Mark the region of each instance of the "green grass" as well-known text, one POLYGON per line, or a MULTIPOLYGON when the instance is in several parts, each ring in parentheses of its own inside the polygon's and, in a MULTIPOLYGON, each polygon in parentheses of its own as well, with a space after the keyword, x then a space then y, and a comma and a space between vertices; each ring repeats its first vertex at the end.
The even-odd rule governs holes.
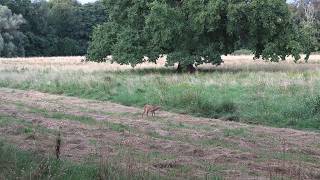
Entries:
POLYGON ((243 128, 230 129, 228 128, 226 129, 224 129, 223 132, 225 137, 247 137, 248 135, 247 129, 243 128))
POLYGON ((231 168, 226 165, 222 166, 224 165, 215 164, 211 163, 206 163, 206 170, 208 173, 208 178, 214 180, 221 180, 224 178, 221 178, 221 174, 223 174, 223 172, 229 169, 229 168, 231 168))
MULTIPOLYGON (((161 105, 165 110, 205 117, 221 118, 225 120, 267 125, 278 127, 288 127, 300 129, 320 130, 320 73, 309 71, 301 72, 271 71, 223 71, 201 72, 195 75, 182 74, 178 75, 171 72, 162 70, 158 71, 154 70, 114 72, 93 72, 87 73, 75 71, 67 71, 56 72, 48 69, 47 71, 8 71, 9 76, 1 76, 5 72, 0 71, 0 86, 28 90, 32 89, 57 94, 61 94, 83 98, 112 101, 127 105, 141 107, 146 103, 161 105)), ((9 178, 27 178, 44 162, 51 169, 41 174, 42 179, 56 179, 98 179, 102 176, 111 179, 125 179, 129 177, 137 179, 160 178, 143 172, 131 174, 114 164, 101 167, 93 163, 79 163, 75 164, 65 161, 58 162, 50 158, 34 156, 32 152, 21 151, 7 145, 1 145, 0 160, 0 178, 8 176, 9 178), (30 162, 28 167, 25 162, 30 162), (3 174, 8 172, 13 175, 3 174), (6 168, 4 164, 10 164, 6 168)), ((238 144, 228 141, 229 138, 239 137, 250 138, 250 131, 245 128, 227 129, 222 130, 220 137, 204 138, 197 142, 187 137, 169 137, 163 136, 156 132, 151 131, 146 134, 154 138, 175 140, 206 147, 219 147, 242 150, 238 144)), ((77 121, 87 124, 99 124, 100 122, 89 116, 73 115, 56 112, 47 112, 47 109, 30 109, 30 113, 37 113, 48 118, 77 121)), ((167 127, 172 129, 179 128, 209 130, 205 127, 173 122, 168 119, 154 119, 165 123, 167 127)), ((281 160, 289 160, 295 157, 305 162, 313 162, 312 156, 296 156, 296 154, 288 154, 284 156, 280 153, 275 153, 270 157, 281 160)), ((117 132, 131 131, 129 126, 105 121, 100 123, 117 132)), ((223 172, 223 166, 213 164, 206 167, 213 179, 220 179, 219 175, 223 172)), ((140 155, 143 163, 143 158, 150 159, 165 158, 163 154, 155 152, 147 155, 140 155)), ((190 171, 186 165, 177 170, 172 170, 172 175, 190 171)), ((0 125, 10 124, 11 119, 8 117, 0 119, 0 125)), ((33 131, 28 125, 22 132, 27 134, 33 131)), ((96 144, 97 142, 93 140, 89 143, 96 144)), ((137 117, 141 114, 132 114, 137 117)), ((21 104, 21 108, 25 105, 21 104)))
POLYGON ((97 167, 85 164, 79 165, 74 165, 67 162, 60 162, 53 159, 44 157, 38 156, 31 152, 23 151, 4 143, 3 141, 0 141, 0 178, 3 179, 46 179, 50 178, 55 179, 91 179, 95 177, 98 171, 97 167))
POLYGON ((50 157, 45 157, 32 152, 24 151, 17 148, 13 146, 7 144, 2 140, 0 140, 0 179, 51 179, 58 180, 67 179, 71 180, 88 179, 113 179, 122 180, 131 179, 135 180, 146 179, 168 179, 148 172, 130 172, 114 163, 109 162, 98 165, 92 162, 73 163, 68 161, 58 161, 50 157))
MULTIPOLYGON (((107 127, 114 131, 120 132, 129 131, 130 131, 130 127, 129 126, 118 123, 111 122, 107 121, 98 121, 92 117, 88 116, 78 115, 68 114, 60 112, 50 112, 45 109, 38 108, 32 107, 29 111, 30 113, 34 113, 39 114, 47 118, 51 118, 60 120, 64 119, 66 120, 77 121, 85 124, 92 125, 102 125, 107 127)), ((28 106, 22 105, 23 106, 27 107, 28 106)))
POLYGON ((29 90, 30 89, 57 94, 61 94, 83 98, 112 101, 126 105, 142 107, 146 103, 161 105, 165 111, 166 110, 198 116, 214 118, 220 118, 224 120, 266 125, 277 127, 286 127, 300 129, 320 130, 320 73, 318 72, 304 70, 276 71, 263 71, 262 67, 260 71, 247 71, 239 69, 238 71, 226 70, 207 72, 201 72, 196 75, 190 75, 186 74, 178 75, 169 71, 161 70, 142 70, 115 72, 103 72, 99 71, 87 73, 78 71, 66 71, 56 72, 52 70, 42 71, 0 72, 11 76, 0 76, 0 87, 5 87, 29 90))
POLYGON ((235 143, 226 141, 225 139, 217 137, 213 137, 215 138, 209 138, 203 139, 197 142, 198 145, 204 146, 217 147, 221 147, 231 149, 239 149, 239 146, 235 143))
POLYGON ((129 131, 131 130, 129 126, 118 123, 115 123, 106 121, 101 123, 105 125, 108 127, 112 130, 114 131, 121 132, 129 131))
POLYGON ((76 121, 87 124, 91 124, 95 123, 95 119, 91 117, 87 116, 75 115, 62 113, 60 112, 50 112, 45 109, 43 109, 32 107, 32 109, 28 111, 31 113, 34 113, 39 114, 47 118, 60 119, 66 119, 74 121, 76 121))
MULTIPOLYGON (((4 127, 16 124, 21 125, 23 126, 19 128, 17 132, 23 134, 23 133, 29 135, 33 133, 35 131, 39 132, 43 134, 50 133, 55 133, 56 131, 57 130, 49 129, 39 126, 35 126, 31 123, 33 122, 28 122, 24 120, 7 115, 0 114, 0 126, 3 127, 4 127)), ((14 130, 13 128, 12 130, 14 130)))

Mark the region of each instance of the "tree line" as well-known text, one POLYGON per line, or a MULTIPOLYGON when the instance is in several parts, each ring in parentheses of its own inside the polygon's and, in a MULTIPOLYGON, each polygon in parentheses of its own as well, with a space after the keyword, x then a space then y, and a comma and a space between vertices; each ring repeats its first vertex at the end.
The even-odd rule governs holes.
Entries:
POLYGON ((28 56, 60 56, 85 55, 87 50, 88 44, 93 27, 96 25, 106 21, 107 15, 105 8, 101 1, 99 1, 82 5, 75 0, 0 0, 0 56, 3 57, 28 56))

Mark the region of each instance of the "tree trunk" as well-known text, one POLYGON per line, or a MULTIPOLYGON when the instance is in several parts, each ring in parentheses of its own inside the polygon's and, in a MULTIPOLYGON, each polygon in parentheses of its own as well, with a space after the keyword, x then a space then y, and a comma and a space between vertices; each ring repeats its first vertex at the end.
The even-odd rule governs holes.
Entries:
POLYGON ((187 65, 187 71, 191 74, 195 73, 196 72, 196 68, 191 64, 187 65))
POLYGON ((182 73, 182 66, 179 62, 178 65, 177 70, 176 68, 177 73, 182 73))
POLYGON ((191 64, 189 64, 185 66, 184 66, 179 63, 176 71, 179 73, 186 72, 190 73, 191 74, 195 73, 196 72, 196 68, 191 64))
POLYGON ((192 74, 196 72, 196 68, 191 64, 185 65, 187 66, 181 65, 179 62, 177 69, 177 73, 187 72, 191 74, 192 74))

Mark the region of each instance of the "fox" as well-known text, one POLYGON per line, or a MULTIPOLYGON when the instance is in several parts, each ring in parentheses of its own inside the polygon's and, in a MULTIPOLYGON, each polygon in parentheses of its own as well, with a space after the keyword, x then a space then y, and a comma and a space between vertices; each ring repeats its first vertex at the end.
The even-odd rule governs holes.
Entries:
POLYGON ((155 116, 155 111, 159 110, 161 107, 160 106, 148 105, 148 104, 144 106, 144 112, 142 114, 142 119, 145 113, 146 114, 147 114, 148 117, 148 113, 151 112, 151 115, 154 116, 155 116))

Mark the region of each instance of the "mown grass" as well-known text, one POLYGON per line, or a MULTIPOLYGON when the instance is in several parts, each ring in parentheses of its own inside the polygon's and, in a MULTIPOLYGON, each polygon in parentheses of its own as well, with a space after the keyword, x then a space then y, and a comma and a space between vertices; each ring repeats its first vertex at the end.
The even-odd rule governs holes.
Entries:
POLYGON ((299 70, 295 71, 291 69, 287 71, 263 71, 263 68, 259 67, 260 71, 230 71, 226 70, 222 71, 201 72, 195 75, 184 74, 180 75, 176 74, 169 70, 145 70, 110 72, 102 71, 91 72, 75 71, 64 71, 58 72, 51 69, 44 70, 12 71, 4 71, 0 72, 0 87, 5 87, 23 89, 27 90, 32 89, 57 94, 62 94, 66 95, 92 99, 112 101, 126 105, 142 107, 146 103, 161 105, 165 111, 166 110, 198 116, 214 118, 219 118, 225 120, 235 121, 279 127, 287 127, 299 129, 303 129, 320 130, 320 95, 319 91, 320 87, 320 73, 312 70, 299 70))
POLYGON ((249 136, 248 131, 247 133, 247 129, 243 128, 230 129, 228 128, 226 129, 224 129, 223 132, 224 136, 227 137, 245 137, 249 136))
MULTIPOLYGON (((56 131, 52 129, 48 129, 40 126, 35 126, 31 123, 33 122, 28 122, 22 119, 10 116, 11 115, 5 115, 0 113, 0 126, 3 127, 4 127, 17 124, 23 126, 18 128, 18 133, 20 134, 24 133, 28 135, 31 135, 35 130, 43 134, 50 133, 55 133, 56 131)), ((13 128, 12 130, 14 130, 13 128)))
POLYGON ((67 119, 69 120, 81 122, 87 124, 93 124, 95 123, 95 119, 87 116, 76 115, 61 113, 63 112, 50 112, 45 109, 38 108, 34 108, 34 107, 28 112, 33 113, 39 114, 47 118, 60 119, 67 119))
POLYGON ((77 121, 85 124, 92 125, 100 125, 105 126, 109 128, 114 131, 120 132, 129 131, 130 129, 130 127, 129 126, 118 123, 116 123, 108 121, 98 121, 92 117, 88 116, 80 115, 67 114, 62 112, 49 112, 49 111, 45 109, 32 107, 29 111, 31 113, 39 114, 47 118, 57 119, 60 120, 64 119, 66 120, 77 121))

